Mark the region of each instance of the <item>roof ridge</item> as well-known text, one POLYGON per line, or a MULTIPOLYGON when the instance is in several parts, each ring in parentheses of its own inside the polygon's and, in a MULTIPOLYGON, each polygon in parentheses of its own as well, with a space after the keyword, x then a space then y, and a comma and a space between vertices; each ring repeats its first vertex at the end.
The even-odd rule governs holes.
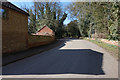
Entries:
POLYGON ((5 6, 6 7, 14 10, 27 15, 29 16, 29 14, 20 8, 8 1, 6 2, 2 2, 2 6, 5 6))

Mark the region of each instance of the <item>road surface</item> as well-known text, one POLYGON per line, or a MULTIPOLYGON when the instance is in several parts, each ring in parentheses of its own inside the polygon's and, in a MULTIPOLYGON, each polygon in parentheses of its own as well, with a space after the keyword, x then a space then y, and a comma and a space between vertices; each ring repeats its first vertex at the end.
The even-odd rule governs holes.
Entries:
POLYGON ((118 78, 118 61, 106 51, 100 47, 90 42, 84 40, 76 39, 63 39, 63 43, 59 46, 50 50, 25 59, 9 64, 3 67, 3 78, 22 78, 20 77, 29 78, 118 78))

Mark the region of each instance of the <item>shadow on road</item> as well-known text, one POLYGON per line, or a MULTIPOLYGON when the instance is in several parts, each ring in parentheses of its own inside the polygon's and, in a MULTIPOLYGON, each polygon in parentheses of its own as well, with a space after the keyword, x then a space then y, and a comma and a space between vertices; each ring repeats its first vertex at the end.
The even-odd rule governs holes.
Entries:
MULTIPOLYGON (((67 40, 64 42, 59 46, 51 50, 46 53, 43 53, 44 55, 39 56, 39 63, 35 64, 31 69, 27 70, 24 72, 18 72, 18 74, 16 70, 16 73, 12 73, 12 72, 7 73, 7 71, 3 69, 3 74, 8 75, 16 74, 19 75, 23 74, 26 75, 31 75, 35 74, 39 75, 44 74, 81 74, 98 75, 103 75, 105 74, 103 70, 102 69, 103 53, 97 52, 90 49, 62 49, 60 50, 61 47, 65 46, 66 41, 69 41, 67 40)), ((29 66, 28 67, 29 69, 29 66)))

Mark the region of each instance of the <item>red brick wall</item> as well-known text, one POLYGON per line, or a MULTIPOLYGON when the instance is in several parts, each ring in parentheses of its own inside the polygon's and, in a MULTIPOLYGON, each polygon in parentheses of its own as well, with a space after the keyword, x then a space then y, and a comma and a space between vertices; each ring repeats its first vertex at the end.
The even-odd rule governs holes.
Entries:
POLYGON ((49 28, 46 26, 44 27, 36 34, 41 35, 54 35, 54 31, 53 31, 49 28))

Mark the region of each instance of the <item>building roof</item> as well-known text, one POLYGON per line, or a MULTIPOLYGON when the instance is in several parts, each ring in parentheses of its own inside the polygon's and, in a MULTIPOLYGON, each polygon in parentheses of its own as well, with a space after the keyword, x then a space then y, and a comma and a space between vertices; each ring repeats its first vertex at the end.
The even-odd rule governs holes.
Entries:
POLYGON ((50 33, 47 29, 47 32, 43 32, 42 31, 42 35, 55 35, 54 31, 47 26, 44 26, 42 28, 38 30, 36 34, 33 35, 37 35, 41 35, 41 33, 39 34, 39 32, 40 32, 46 27, 50 30, 50 33), (52 33, 51 34, 51 32, 52 32, 52 33))
POLYGON ((42 28, 38 30, 38 32, 42 30, 44 28, 48 26, 43 26, 42 28))
POLYGON ((9 8, 21 13, 29 16, 29 14, 23 10, 19 8, 11 3, 7 1, 8 2, 2 2, 2 6, 9 8))
MULTIPOLYGON (((44 28, 46 27, 50 29, 48 26, 43 26, 42 28, 37 31, 38 32, 39 32, 44 28)), ((51 30, 52 30, 52 29, 51 28, 51 30)))

